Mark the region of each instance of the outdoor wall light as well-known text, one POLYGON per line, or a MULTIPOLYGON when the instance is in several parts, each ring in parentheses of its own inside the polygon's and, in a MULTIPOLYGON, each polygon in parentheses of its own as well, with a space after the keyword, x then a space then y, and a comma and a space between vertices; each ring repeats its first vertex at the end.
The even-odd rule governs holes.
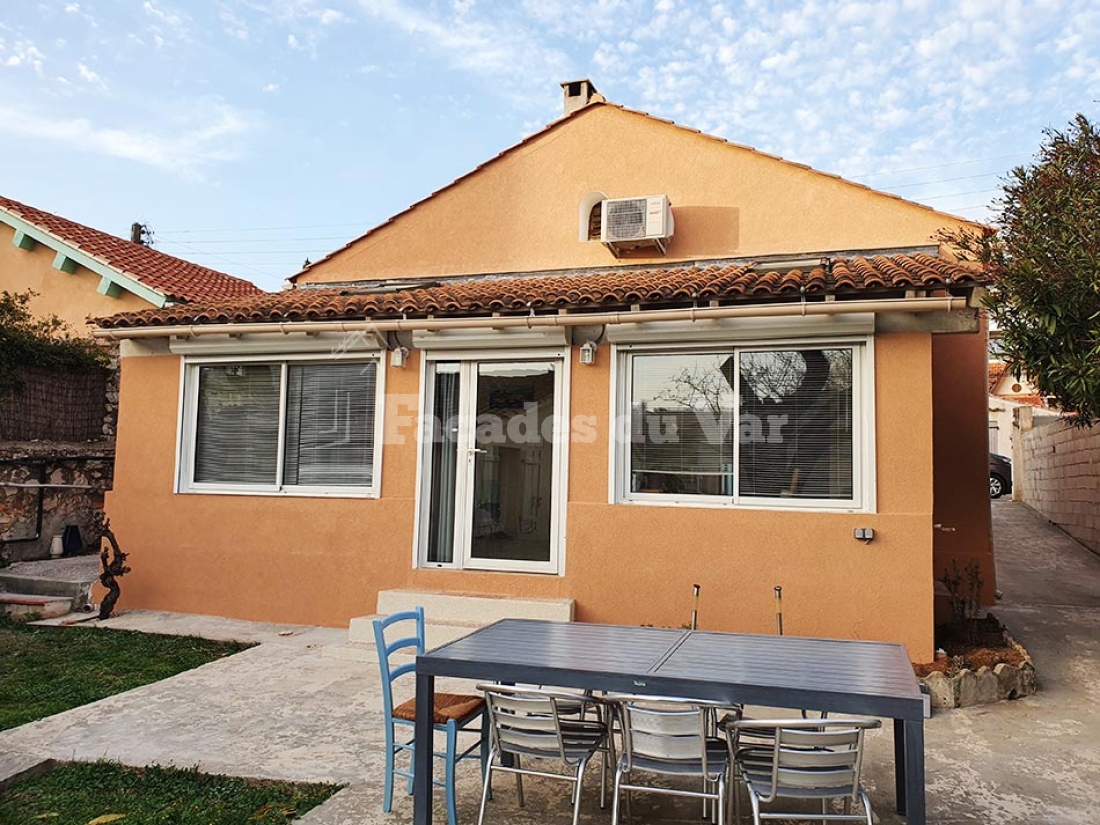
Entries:
POLYGON ((392 367, 399 368, 403 368, 407 361, 409 353, 409 349, 403 346, 399 346, 390 351, 390 362, 392 367))
POLYGON ((580 364, 590 365, 594 364, 596 359, 597 345, 594 341, 589 341, 580 347, 580 364))

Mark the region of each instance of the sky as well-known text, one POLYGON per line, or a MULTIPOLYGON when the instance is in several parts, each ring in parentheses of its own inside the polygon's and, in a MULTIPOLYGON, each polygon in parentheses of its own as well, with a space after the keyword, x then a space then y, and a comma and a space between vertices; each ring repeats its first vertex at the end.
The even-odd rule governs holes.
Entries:
POLYGON ((136 220, 151 226, 156 248, 277 290, 298 269, 408 207, 561 115, 561 81, 588 77, 609 100, 973 219, 988 220, 1004 173, 1033 158, 1047 128, 1064 129, 1077 112, 1100 118, 1100 0, 837 0, 716 2, 595 0, 439 0, 0 0, 0 194, 122 236, 136 220))

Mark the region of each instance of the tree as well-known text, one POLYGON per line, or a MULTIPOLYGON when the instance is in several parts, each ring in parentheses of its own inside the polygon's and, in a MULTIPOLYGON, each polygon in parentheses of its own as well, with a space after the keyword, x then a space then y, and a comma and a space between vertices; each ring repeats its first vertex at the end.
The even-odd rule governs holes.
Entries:
POLYGON ((1049 128, 1035 160, 1030 165, 1013 168, 1003 183, 1003 196, 996 202, 1000 209, 995 229, 943 233, 943 239, 955 245, 967 257, 985 263, 993 279, 986 301, 989 314, 1002 331, 1005 358, 1016 377, 1026 374, 1044 396, 1053 396, 1060 408, 1081 426, 1089 426, 1100 417, 1100 131, 1080 113, 1064 133, 1049 128))
POLYGON ((105 366, 107 361, 105 351, 89 338, 75 337, 62 320, 54 316, 35 318, 28 305, 35 293, 29 290, 21 293, 0 292, 0 396, 17 392, 23 387, 18 371, 25 367, 43 367, 79 371, 105 366))

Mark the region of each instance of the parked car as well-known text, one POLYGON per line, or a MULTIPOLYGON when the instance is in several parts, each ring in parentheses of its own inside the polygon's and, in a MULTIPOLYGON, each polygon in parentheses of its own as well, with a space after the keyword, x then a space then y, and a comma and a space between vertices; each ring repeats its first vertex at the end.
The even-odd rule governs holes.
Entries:
POLYGON ((990 497, 995 499, 1012 492, 1012 461, 1007 457, 991 453, 989 453, 989 473, 990 497))

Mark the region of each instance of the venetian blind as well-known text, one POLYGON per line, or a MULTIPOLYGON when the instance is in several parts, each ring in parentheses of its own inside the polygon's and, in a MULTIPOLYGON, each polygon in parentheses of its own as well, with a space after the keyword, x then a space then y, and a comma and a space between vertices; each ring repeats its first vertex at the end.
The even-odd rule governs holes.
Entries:
POLYGON ((312 364, 288 364, 286 421, 283 484, 289 486, 368 486, 372 483, 375 442, 374 418, 377 376, 377 362, 364 363, 312 364))
POLYGON ((739 495, 758 497, 786 497, 847 500, 853 498, 853 351, 849 349, 800 349, 802 350, 740 351, 739 495))
POLYGON ((213 365, 199 367, 199 381, 194 474, 194 482, 269 485, 276 485, 281 375, 281 365, 261 364, 257 365, 213 365))

